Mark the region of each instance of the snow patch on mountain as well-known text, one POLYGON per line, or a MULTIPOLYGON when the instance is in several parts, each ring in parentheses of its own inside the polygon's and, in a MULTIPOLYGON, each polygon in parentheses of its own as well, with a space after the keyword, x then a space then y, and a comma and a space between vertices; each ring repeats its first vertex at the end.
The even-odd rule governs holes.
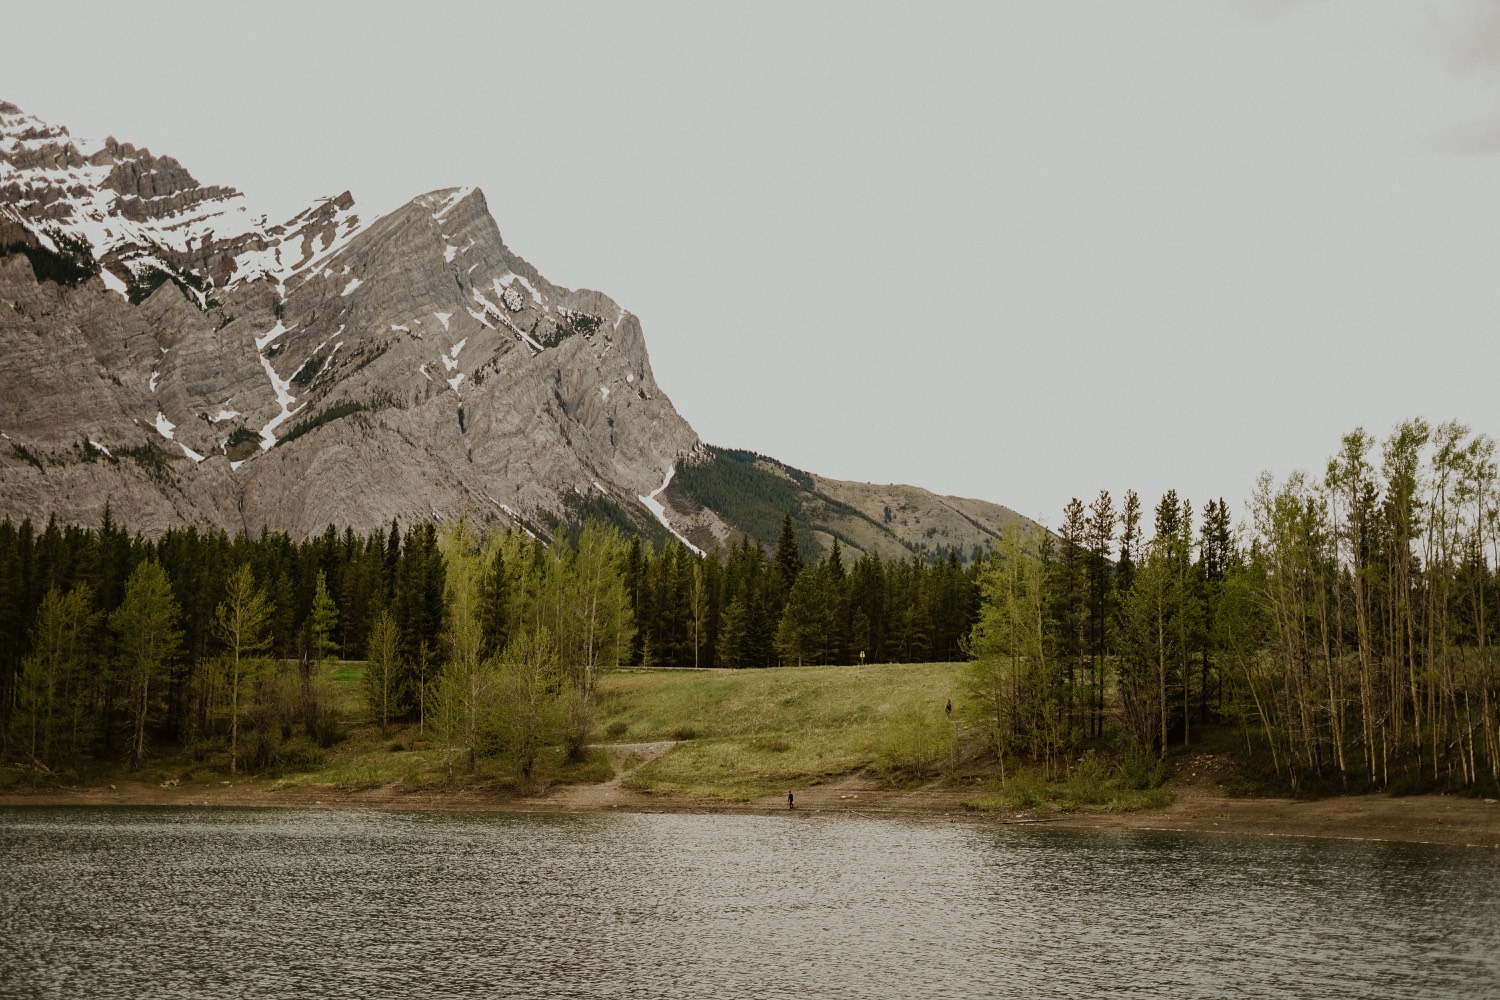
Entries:
POLYGON ((428 206, 436 208, 431 217, 437 221, 441 221, 453 208, 471 194, 475 189, 471 186, 462 187, 435 192, 429 197, 435 200, 435 204, 428 206))
MULTIPOLYGON (((136 273, 149 266, 180 275, 210 257, 226 259, 224 287, 262 278, 280 285, 301 272, 316 272, 376 219, 348 198, 318 199, 286 223, 274 226, 235 189, 202 186, 174 160, 154 156, 127 143, 80 138, 11 107, 0 115, 0 185, 7 189, 7 215, 26 227, 41 246, 58 251, 46 230, 52 226, 69 236, 86 240, 96 261, 112 259, 136 273)), ((128 285, 104 266, 99 277, 110 290, 128 297, 128 285)), ((188 280, 182 287, 206 310, 211 296, 188 280)), ((208 277, 202 284, 210 288, 216 283, 208 277)))
POLYGON ((675 463, 669 467, 661 485, 647 496, 638 496, 639 500, 649 509, 660 523, 675 537, 697 555, 704 556, 704 552, 688 540, 673 527, 666 514, 665 506, 656 498, 668 488, 675 474, 675 463))
POLYGON ((275 326, 269 331, 255 338, 256 351, 264 351, 267 346, 272 343, 285 333, 289 332, 291 328, 286 327, 282 321, 278 320, 275 326))
POLYGON ((446 370, 452 372, 457 368, 458 364, 457 358, 467 342, 466 338, 456 343, 451 349, 449 355, 440 358, 446 370))
POLYGON ((128 288, 125 283, 106 267, 101 267, 100 272, 100 277, 107 289, 111 291, 115 292, 128 299, 129 295, 128 288))
POLYGON ((267 451, 276 445, 275 429, 297 412, 293 407, 296 398, 289 392, 290 379, 284 380, 279 377, 268 359, 263 354, 259 358, 261 364, 272 384, 280 410, 260 431, 261 451, 267 451))

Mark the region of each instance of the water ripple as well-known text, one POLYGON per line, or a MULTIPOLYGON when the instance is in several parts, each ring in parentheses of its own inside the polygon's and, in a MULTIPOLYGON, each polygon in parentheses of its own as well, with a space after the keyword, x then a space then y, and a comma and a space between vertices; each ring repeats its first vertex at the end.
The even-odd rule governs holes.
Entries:
POLYGON ((1488 851, 1090 831, 989 829, 839 819, 654 815, 556 816, 203 809, 0 809, 0 996, 31 997, 506 997, 1179 997, 1500 998, 1500 866, 1488 851))

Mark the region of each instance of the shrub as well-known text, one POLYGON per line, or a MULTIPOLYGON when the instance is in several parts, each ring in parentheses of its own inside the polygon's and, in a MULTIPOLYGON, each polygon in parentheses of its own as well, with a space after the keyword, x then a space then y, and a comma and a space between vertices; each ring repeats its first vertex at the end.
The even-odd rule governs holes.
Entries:
POLYGON ((1009 777, 1001 788, 1001 797, 1015 808, 1035 808, 1048 800, 1048 785, 1034 769, 1025 768, 1018 771, 1009 777))
POLYGON ((1109 803, 1115 796, 1110 770, 1097 756, 1090 748, 1068 775, 1066 782, 1066 794, 1071 803, 1078 805, 1095 805, 1109 803))
POLYGON ((1120 766, 1119 783, 1122 788, 1136 790, 1147 790, 1159 787, 1166 779, 1166 766, 1162 759, 1148 749, 1136 743, 1131 743, 1126 750, 1120 766))
POLYGON ((347 735, 335 709, 321 701, 314 701, 307 709, 305 728, 308 736, 320 747, 327 749, 343 741, 347 735))
POLYGON ((954 729, 945 719, 938 718, 936 710, 924 710, 923 706, 910 705, 896 712, 879 740, 875 753, 877 769, 890 778, 928 779, 937 775, 953 758, 956 748, 954 729))

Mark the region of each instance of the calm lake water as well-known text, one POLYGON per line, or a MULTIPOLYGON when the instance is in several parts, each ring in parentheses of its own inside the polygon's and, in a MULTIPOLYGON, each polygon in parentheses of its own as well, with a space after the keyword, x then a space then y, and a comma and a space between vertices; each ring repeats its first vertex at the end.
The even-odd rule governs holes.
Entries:
POLYGON ((660 815, 480 815, 219 809, 68 809, 0 809, 0 995, 8 997, 765 997, 799 995, 838 997, 1500 997, 1500 855, 1487 851, 1262 839, 940 825, 842 819, 660 815))

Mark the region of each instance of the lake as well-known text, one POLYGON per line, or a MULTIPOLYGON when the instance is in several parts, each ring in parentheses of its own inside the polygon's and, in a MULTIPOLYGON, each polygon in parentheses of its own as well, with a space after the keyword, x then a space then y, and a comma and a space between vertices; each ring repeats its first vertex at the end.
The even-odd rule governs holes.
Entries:
POLYGON ((0 997, 778 997, 1173 997, 1500 998, 1500 855, 1490 851, 1392 845, 800 817, 467 814, 164 808, 0 808, 0 997))

